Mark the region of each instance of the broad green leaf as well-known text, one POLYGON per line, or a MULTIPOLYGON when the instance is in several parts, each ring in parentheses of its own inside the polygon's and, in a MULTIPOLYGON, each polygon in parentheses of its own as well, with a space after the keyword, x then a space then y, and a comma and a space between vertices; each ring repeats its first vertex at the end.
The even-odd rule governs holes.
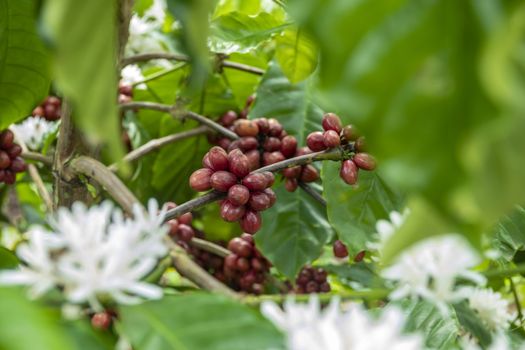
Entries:
POLYGON ((284 73, 292 83, 296 83, 305 79, 313 73, 317 65, 318 57, 318 51, 315 43, 308 35, 305 31, 300 29, 288 29, 276 38, 277 45, 275 55, 284 73))
POLYGON ((218 17, 213 20, 210 25, 211 34, 210 41, 210 47, 213 51, 227 54, 235 52, 240 53, 250 51, 272 37, 273 35, 282 31, 289 25, 284 22, 284 18, 279 18, 267 12, 262 12, 256 15, 248 15, 244 13, 235 11, 218 17))
POLYGON ((18 264, 18 260, 14 254, 10 251, 4 247, 0 247, 0 269, 10 269, 16 267, 18 264))
POLYGON ((321 255, 323 246, 331 237, 331 229, 326 219, 324 207, 303 191, 299 189, 292 193, 286 191, 282 183, 276 185, 275 191, 278 199, 275 206, 263 212, 263 224, 261 230, 255 236, 258 248, 265 257, 269 259, 278 270, 289 278, 294 278, 300 269, 306 264, 311 262, 321 255))
POLYGON ((375 224, 380 219, 387 219, 390 211, 403 211, 403 202, 401 196, 388 186, 376 171, 372 172, 360 171, 357 185, 349 186, 340 178, 339 173, 341 166, 340 162, 324 162, 322 175, 324 190, 323 195, 327 202, 327 210, 329 222, 337 232, 339 237, 351 250, 354 254, 366 248, 366 242, 370 241, 371 235, 375 232, 375 224))
POLYGON ((116 2, 108 2, 104 0, 96 0, 79 2, 64 0, 48 0, 46 4, 44 16, 47 33, 52 41, 54 50, 54 64, 55 80, 57 85, 66 97, 70 100, 74 110, 73 115, 77 124, 87 135, 90 140, 95 143, 101 143, 107 147, 110 155, 113 160, 119 159, 123 151, 120 135, 120 128, 116 105, 117 79, 116 59, 117 19, 116 2))
POLYGON ((443 316, 437 308, 429 302, 423 301, 408 301, 402 303, 405 312, 407 316, 407 322, 405 326, 405 330, 411 332, 420 332, 424 335, 426 347, 430 349, 439 349, 445 350, 453 348, 457 338, 459 330, 458 322, 456 318, 448 316, 443 316))
POLYGON ((485 347, 489 345, 492 340, 492 336, 490 330, 484 325, 475 311, 470 308, 466 302, 462 302, 464 303, 455 304, 454 307, 455 312, 460 324, 470 333, 476 337, 481 345, 485 347))
POLYGON ((493 230, 493 247, 503 254, 503 258, 508 261, 512 260, 517 251, 525 250, 525 209, 519 205, 510 214, 505 216, 501 219, 493 230))
POLYGON ((270 14, 280 20, 284 18, 286 14, 282 6, 272 1, 260 0, 221 0, 218 1, 213 14, 213 19, 232 12, 239 12, 251 16, 255 16, 263 12, 270 14))
POLYGON ((32 0, 0 0, 0 130, 24 118, 31 113, 32 109, 42 101, 48 92, 50 81, 50 70, 48 53, 36 31, 36 2, 32 0))
POLYGON ((378 288, 383 287, 382 280, 375 270, 375 266, 374 265, 363 262, 353 264, 331 265, 322 265, 322 267, 329 273, 336 275, 339 280, 348 285, 355 285, 355 283, 359 283, 362 287, 371 288, 378 288))
POLYGON ((146 350, 153 349, 157 350, 170 349, 199 350, 203 349, 216 350, 243 350, 247 348, 254 349, 284 349, 283 337, 273 326, 254 311, 231 299, 216 295, 195 294, 176 296, 166 296, 163 300, 149 302, 134 306, 124 306, 120 308, 120 313, 123 333, 131 342, 135 350, 146 350))
POLYGON ((108 350, 115 349, 116 339, 110 332, 97 330, 86 320, 75 320, 77 321, 63 322, 62 326, 65 331, 75 346, 71 348, 80 350, 85 349, 95 349, 108 350))
POLYGON ((23 291, 19 289, 9 288, 0 288, 0 312, 3 316, 0 319, 0 348, 12 350, 27 350, 42 349, 65 350, 72 349, 72 345, 64 335, 58 324, 59 320, 54 313, 44 308, 36 302, 27 300, 23 291))

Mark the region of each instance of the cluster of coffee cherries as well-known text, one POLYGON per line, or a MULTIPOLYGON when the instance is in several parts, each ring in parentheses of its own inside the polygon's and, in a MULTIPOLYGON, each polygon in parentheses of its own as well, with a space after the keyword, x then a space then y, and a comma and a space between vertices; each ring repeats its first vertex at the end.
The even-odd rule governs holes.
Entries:
POLYGON ((301 269, 296 280, 296 285, 295 292, 299 294, 324 293, 329 292, 331 288, 327 280, 327 271, 321 268, 317 268, 310 266, 306 266, 301 269))
MULTIPOLYGON (((187 243, 191 241, 191 239, 195 237, 195 232, 191 224, 193 216, 190 212, 188 212, 175 219, 170 219, 167 223, 169 227, 169 235, 178 242, 185 242, 187 243)), ((177 205, 173 202, 166 202, 165 206, 167 210, 174 209, 177 205)))
POLYGON ((133 88, 131 85, 121 82, 119 83, 118 92, 118 103, 121 104, 128 103, 132 101, 133 95, 133 88))
POLYGON ((352 143, 355 153, 352 158, 343 161, 340 171, 340 177, 348 184, 352 185, 356 183, 358 178, 358 170, 361 169, 370 171, 375 169, 376 165, 375 159, 370 154, 363 152, 364 148, 364 138, 359 135, 354 125, 348 125, 343 127, 340 118, 336 115, 332 113, 328 113, 323 116, 322 125, 324 132, 318 131, 310 133, 307 137, 307 144, 310 149, 315 152, 337 147, 341 145, 352 143))
POLYGON ((252 234, 256 233, 260 229, 262 220, 259 212, 270 208, 275 203, 276 197, 271 187, 274 182, 274 176, 272 172, 251 173, 247 156, 238 149, 234 149, 228 153, 222 148, 218 146, 214 146, 204 155, 202 163, 204 167, 195 171, 190 177, 189 181, 190 187, 196 191, 206 191, 212 189, 220 192, 227 193, 227 198, 220 202, 220 213, 222 218, 228 222, 238 221, 243 231, 252 234))
POLYGON ((22 152, 21 146, 14 142, 14 134, 8 128, 0 133, 0 182, 3 182, 7 184, 13 184, 16 180, 16 173, 24 172, 27 168, 27 164, 25 162, 20 156, 22 152))
POLYGON ((228 244, 228 248, 232 253, 224 258, 224 274, 229 285, 234 289, 255 294, 262 294, 264 291, 264 282, 271 266, 270 262, 256 249, 253 236, 244 232, 240 237, 233 238, 228 244))
POLYGON ((32 113, 33 117, 40 117, 45 119, 49 121, 55 121, 60 119, 61 115, 61 99, 55 96, 48 96, 42 103, 35 108, 32 113))

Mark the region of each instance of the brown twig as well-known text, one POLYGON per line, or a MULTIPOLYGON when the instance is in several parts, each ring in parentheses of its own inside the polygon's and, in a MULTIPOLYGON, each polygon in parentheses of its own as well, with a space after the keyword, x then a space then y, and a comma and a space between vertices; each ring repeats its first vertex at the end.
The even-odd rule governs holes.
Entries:
MULTIPOLYGON (((210 129, 206 126, 201 126, 194 129, 177 133, 156 139, 151 140, 139 147, 128 153, 120 162, 130 162, 135 161, 140 158, 163 147, 164 146, 188 138, 195 136, 200 135, 207 133, 210 129)), ((115 163, 109 166, 110 171, 116 171, 118 168, 118 163, 115 163)))
POLYGON ((326 207, 327 204, 326 201, 319 192, 318 192, 310 186, 307 184, 301 181, 299 181, 299 185, 301 188, 303 190, 322 205, 326 207))
POLYGON ((176 106, 169 105, 151 102, 129 102, 131 103, 126 103, 119 106, 121 110, 147 109, 154 110, 171 114, 175 118, 180 119, 184 119, 186 118, 194 120, 201 124, 206 126, 215 131, 229 138, 234 140, 239 138, 239 136, 230 130, 215 122, 203 116, 193 112, 189 111, 179 111, 176 106))
POLYGON ((22 155, 20 156, 26 160, 30 160, 40 162, 44 164, 44 165, 51 166, 53 165, 53 158, 36 152, 27 151, 23 151, 22 155))

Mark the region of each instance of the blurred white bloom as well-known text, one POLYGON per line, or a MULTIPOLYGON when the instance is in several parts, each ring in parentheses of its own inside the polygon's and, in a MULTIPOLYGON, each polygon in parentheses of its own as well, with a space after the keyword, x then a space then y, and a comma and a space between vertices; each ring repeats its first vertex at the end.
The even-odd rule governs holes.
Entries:
POLYGON ((455 302, 466 298, 465 288, 456 288, 456 279, 460 277, 481 284, 485 284, 485 278, 480 274, 467 270, 480 262, 480 258, 468 243, 460 235, 450 234, 447 235, 429 238, 414 245, 401 253, 401 254, 393 265, 383 270, 382 274, 385 278, 397 281, 398 285, 396 290, 391 295, 391 299, 400 299, 408 296, 423 297, 435 303, 443 313, 447 313, 447 302, 455 302))
POLYGON ((4 226, 2 229, 1 234, 0 245, 10 250, 14 250, 14 249, 18 243, 22 240, 22 235, 18 232, 16 228, 12 226, 4 226))
POLYGON ((46 136, 53 131, 57 123, 49 121, 43 118, 30 116, 20 123, 11 125, 10 128, 14 133, 18 139, 24 143, 31 149, 36 150, 41 147, 45 137, 46 136))
POLYGON ((146 10, 143 16, 133 15, 130 21, 129 36, 126 49, 128 54, 139 53, 164 51, 165 49, 161 43, 160 38, 155 35, 155 32, 160 32, 165 20, 167 6, 165 0, 154 0, 152 6, 146 10))
POLYGON ((345 312, 341 312, 338 299, 333 299, 327 309, 321 310, 318 298, 314 294, 307 304, 298 304, 290 299, 285 302, 283 312, 275 302, 264 302, 261 307, 261 312, 286 334, 287 340, 287 349, 292 350, 379 350, 387 349, 400 350, 422 349, 422 339, 417 335, 403 335, 402 331, 405 321, 403 313, 398 309, 389 307, 385 308, 379 318, 372 318, 361 305, 354 304, 345 312))
POLYGON ((146 10, 143 17, 155 23, 159 26, 162 26, 165 20, 166 13, 167 7, 166 0, 153 0, 151 7, 146 10))
POLYGON ((381 219, 376 222, 376 228, 378 237, 378 241, 374 242, 369 242, 367 245, 368 248, 372 250, 377 250, 380 255, 386 242, 392 237, 396 230, 400 228, 406 219, 410 212, 408 208, 401 213, 394 211, 390 212, 389 216, 390 220, 381 219))
POLYGON ((69 302, 76 303, 88 302, 95 308, 99 307, 98 296, 108 296, 120 303, 131 303, 138 302, 140 297, 151 299, 161 298, 162 290, 158 287, 141 281, 156 265, 157 261, 166 254, 167 250, 162 241, 167 229, 162 224, 163 211, 159 216, 157 201, 150 200, 147 214, 142 211, 139 206, 134 208, 134 218, 125 218, 120 210, 108 202, 89 208, 77 201, 70 210, 60 207, 56 216, 48 220, 53 232, 38 227, 30 229, 28 242, 20 245, 16 253, 25 264, 19 270, 0 272, 0 283, 31 285, 32 296, 38 296, 55 286, 61 286, 69 302))
POLYGON ((505 299, 503 299, 501 294, 490 289, 474 288, 470 288, 468 291, 468 301, 471 308, 476 311, 482 321, 492 330, 506 329, 513 318, 513 316, 509 311, 509 302, 505 299))
MULTIPOLYGON (((525 350, 525 345, 522 344, 518 347, 513 347, 508 337, 502 332, 498 332, 492 336, 492 341, 490 345, 485 350, 508 350, 512 349, 525 350)), ((482 350, 482 349, 472 336, 469 334, 461 337, 459 343, 461 349, 464 350, 482 350)))
MULTIPOLYGON (((121 81, 127 85, 131 85, 144 80, 144 77, 141 70, 138 66, 139 65, 131 64, 133 65, 128 65, 122 69, 121 74, 121 81)), ((136 86, 139 89, 145 89, 147 85, 143 84, 140 84, 136 86)))

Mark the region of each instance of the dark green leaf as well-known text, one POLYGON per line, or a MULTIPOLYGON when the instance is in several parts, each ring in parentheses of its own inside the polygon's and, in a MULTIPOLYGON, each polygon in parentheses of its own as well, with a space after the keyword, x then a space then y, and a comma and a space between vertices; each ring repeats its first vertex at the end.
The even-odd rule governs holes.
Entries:
POLYGON ((3 247, 0 247, 0 269, 10 269, 16 267, 18 264, 18 260, 14 254, 10 251, 3 247))
POLYGON ((36 2, 32 0, 0 0, 0 130, 24 118, 31 113, 32 109, 42 101, 48 92, 50 81, 50 70, 48 53, 36 32, 36 2))
POLYGON ((525 208, 518 206, 508 215, 500 219, 500 220, 493 230, 493 245, 498 251, 502 253, 504 258, 508 261, 512 260, 517 251, 521 251, 525 250, 525 208))
POLYGON ((145 303, 140 305, 120 307, 120 313, 123 331, 136 350, 149 350, 177 349, 198 350, 204 349, 215 350, 244 350, 248 347, 252 349, 280 349, 284 348, 282 335, 266 320, 252 310, 230 299, 216 295, 194 294, 181 296, 168 296, 161 300, 145 303))
POLYGON ((108 2, 104 0, 99 0, 76 2, 65 0, 50 0, 46 2, 45 17, 46 28, 54 45, 55 61, 55 76, 57 85, 66 97, 70 99, 74 110, 74 117, 77 125, 81 127, 91 141, 106 145, 113 160, 119 159, 123 151, 120 135, 120 128, 116 105, 117 78, 116 59, 116 41, 117 37, 116 24, 117 15, 116 2, 108 2))
POLYGON ((106 350, 115 349, 116 338, 109 332, 105 331, 95 330, 91 324, 86 320, 76 320, 78 321, 64 322, 63 327, 74 344, 75 346, 71 348, 80 350, 85 349, 102 349, 106 350))
POLYGON ((492 341, 492 337, 490 332, 481 321, 479 316, 470 308, 466 302, 464 302, 459 304, 455 304, 454 307, 457 317, 460 323, 464 328, 478 339, 481 345, 485 347, 489 345, 492 341))
POLYGON ((366 242, 370 240, 371 234, 375 232, 375 224, 380 219, 387 219, 390 212, 395 210, 402 211, 403 202, 399 194, 392 190, 376 172, 360 171, 357 186, 349 186, 339 177, 340 163, 324 161, 322 175, 324 190, 323 196, 327 201, 327 211, 330 224, 334 227, 342 241, 355 253, 365 249, 366 242))

